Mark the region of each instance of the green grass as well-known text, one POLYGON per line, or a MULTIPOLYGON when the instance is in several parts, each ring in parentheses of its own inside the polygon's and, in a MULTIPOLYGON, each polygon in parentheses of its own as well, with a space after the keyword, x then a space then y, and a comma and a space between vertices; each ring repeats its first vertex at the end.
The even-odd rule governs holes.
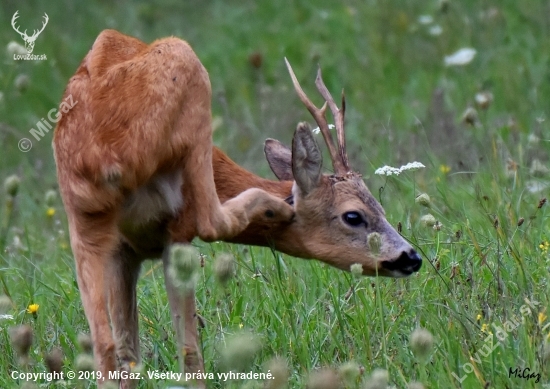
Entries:
MULTIPOLYGON (((318 62, 330 91, 346 90, 348 146, 354 167, 363 173, 374 195, 380 197, 392 225, 403 224, 403 233, 421 252, 426 261, 419 274, 405 280, 357 278, 314 261, 305 261, 258 248, 195 242, 206 258, 197 289, 198 308, 206 323, 201 336, 207 372, 222 372, 220 354, 229 336, 244 330, 256 333, 263 345, 250 369, 259 372, 272 356, 284 357, 290 367, 290 388, 305 387, 309 372, 324 366, 338 366, 352 360, 365 368, 362 380, 376 368, 388 369, 391 386, 404 389, 409 381, 419 380, 428 388, 484 388, 534 388, 550 382, 543 348, 548 337, 549 256, 539 245, 550 240, 548 206, 538 207, 540 199, 548 196, 548 171, 532 169, 534 161, 549 165, 550 29, 548 1, 452 1, 444 13, 437 2, 328 2, 241 2, 237 4, 166 1, 148 2, 59 2, 55 4, 7 2, 0 4, 0 43, 23 42, 8 23, 17 9, 23 29, 39 26, 44 11, 51 21, 36 42, 34 54, 48 54, 47 62, 14 62, 2 49, 0 75, 0 181, 15 173, 22 179, 18 194, 8 208, 9 196, 0 194, 0 288, 12 299, 14 320, 0 320, 0 388, 15 388, 21 385, 9 377, 10 372, 23 369, 9 340, 9 327, 28 322, 35 332, 29 372, 45 371, 43 355, 58 346, 64 353, 65 370, 75 369, 78 334, 88 330, 77 289, 65 215, 59 198, 54 203, 55 214, 48 217, 44 194, 57 186, 49 133, 37 143, 28 131, 59 102, 64 87, 102 28, 114 28, 149 41, 172 34, 189 40, 210 73, 213 89, 213 113, 219 124, 214 141, 239 162, 264 176, 270 174, 262 156, 263 140, 270 137, 289 143, 297 121, 311 119, 294 94, 282 58, 287 56, 306 91, 317 103, 313 82, 318 62), (409 343, 409 334, 420 325, 432 333, 436 344, 425 364, 413 355, 409 343), (224 288, 214 280, 212 266, 217 254, 231 251, 238 264, 235 278, 224 288), (474 128, 461 122, 461 116, 479 91, 490 91, 495 99, 487 110, 478 110, 479 121, 474 128), (487 356, 480 354, 489 332, 515 318, 523 320, 501 343, 487 356), (424 162, 426 169, 385 179, 372 174, 381 165, 397 166, 413 160, 424 162), (473 62, 463 67, 443 67, 443 58, 464 46, 478 50, 473 62), (543 374, 540 383, 508 376, 509 369, 519 367, 543 374), (417 17, 430 14, 443 33, 433 37, 417 17), (423 224, 420 218, 429 212, 442 224, 439 232, 423 224), (414 203, 419 192, 431 196, 431 210, 414 203), (17 142, 25 136, 34 142, 28 153, 18 151, 17 142), (248 58, 257 52, 263 58, 260 68, 254 68, 248 58), (525 315, 525 299, 541 303, 525 315), (15 86, 21 74, 29 77, 26 89, 15 86), (30 303, 41 305, 36 316, 25 312, 30 303), (462 367, 469 362, 475 370, 467 375, 462 367), (466 377, 461 384, 452 376, 466 377)), ((145 370, 177 371, 176 346, 159 262, 147 262, 143 269, 139 287, 141 343, 145 370)), ((211 388, 242 387, 249 383, 209 381, 211 388)), ((143 381, 141 388, 159 387, 160 383, 143 381)), ((95 387, 92 381, 80 385, 95 387)))

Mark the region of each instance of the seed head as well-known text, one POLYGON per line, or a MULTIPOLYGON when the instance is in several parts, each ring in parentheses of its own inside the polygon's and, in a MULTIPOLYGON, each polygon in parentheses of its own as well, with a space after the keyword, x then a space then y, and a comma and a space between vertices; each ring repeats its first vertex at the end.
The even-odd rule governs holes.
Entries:
POLYGON ((235 270, 235 264, 233 256, 231 254, 223 253, 218 255, 216 261, 214 265, 214 272, 216 277, 218 281, 224 285, 233 277, 235 270))
POLYGON ((424 193, 423 193, 416 197, 415 202, 418 204, 429 208, 431 205, 431 200, 428 194, 424 193))
POLYGON ((197 272, 200 267, 199 253, 193 246, 181 244, 176 244, 171 247, 170 253, 169 276, 171 276, 175 285, 184 290, 192 289, 195 285, 197 277, 197 272))
POLYGON ((485 110, 490 106, 493 100, 493 95, 491 92, 485 91, 484 92, 480 92, 475 95, 475 101, 477 105, 480 109, 485 110))
POLYGON ((60 373, 62 372, 63 364, 63 355, 61 349, 57 348, 54 348, 45 358, 45 362, 47 366, 49 372, 54 373, 60 373))
POLYGON ((263 58, 262 54, 258 52, 255 52, 250 55, 249 56, 249 62, 253 67, 258 69, 259 68, 262 66, 263 58))
POLYGON ((77 339, 77 341, 83 353, 92 355, 93 343, 90 335, 85 333, 79 333, 77 339))
POLYGON ((389 375, 387 370, 378 368, 373 371, 371 375, 365 384, 364 389, 386 389, 389 381, 389 375))
POLYGON ((0 295, 0 314, 4 314, 12 307, 12 303, 10 299, 10 298, 5 295, 0 295))
POLYGON ((380 253, 381 246, 382 244, 382 238, 380 234, 376 232, 374 232, 369 234, 367 238, 370 250, 371 250, 372 254, 377 255, 380 253))
POLYGON ((23 92, 27 89, 30 83, 30 79, 28 75, 24 74, 20 74, 15 78, 14 83, 15 86, 18 91, 23 92))
POLYGON ((4 189, 7 195, 13 198, 14 197, 16 196, 20 185, 21 180, 20 179, 17 175, 12 175, 8 177, 7 177, 4 182, 4 189))
POLYGON ((541 208, 546 204, 547 200, 546 198, 542 198, 539 202, 539 203, 537 208, 539 209, 541 208))
POLYGON ((363 275, 363 267, 361 264, 357 263, 350 265, 350 270, 353 275, 358 277, 363 275))
POLYGON ((21 325, 10 330, 11 343, 16 350, 19 356, 23 358, 27 358, 33 339, 33 333, 32 328, 28 325, 21 325))
POLYGON ((518 220, 517 225, 518 227, 522 225, 524 223, 525 219, 522 217, 518 220))
POLYGON ((95 366, 94 361, 92 356, 88 354, 79 354, 76 359, 76 363, 75 363, 77 371, 90 371, 90 372, 95 370, 95 366))
POLYGON ((471 126, 476 126, 478 122, 478 116, 477 112, 474 108, 470 107, 468 107, 464 112, 462 116, 462 121, 467 124, 471 126))
POLYGON ((430 214, 425 214, 427 215, 422 216, 420 220, 421 223, 425 226, 431 228, 435 225, 436 221, 435 217, 434 216, 430 214))
POLYGON ((361 374, 361 368, 356 362, 350 361, 341 365, 338 370, 340 377, 343 382, 345 387, 351 387, 356 384, 358 379, 361 374))
POLYGON ((256 354, 262 347, 261 343, 257 336, 253 335, 254 334, 244 332, 244 333, 237 334, 232 336, 227 340, 225 349, 221 352, 221 358, 223 366, 228 370, 235 370, 242 371, 250 367, 250 366, 254 360, 256 354))
POLYGON ((431 333, 425 329, 421 328, 417 328, 412 332, 410 340, 410 345, 413 352, 418 358, 424 360, 428 357, 431 352, 433 345, 434 341, 433 337, 431 333))
POLYGON ((342 388, 342 384, 336 372, 332 369, 327 368, 323 368, 323 369, 313 372, 310 375, 307 382, 306 389, 338 389, 342 388))
POLYGON ((265 371, 271 373, 272 379, 266 381, 265 389, 279 389, 283 388, 287 384, 289 376, 289 370, 286 361, 281 358, 273 358, 268 361, 265 366, 265 371))
POLYGON ((54 190, 48 190, 45 194, 45 202, 46 206, 51 207, 54 205, 57 198, 57 192, 54 190))

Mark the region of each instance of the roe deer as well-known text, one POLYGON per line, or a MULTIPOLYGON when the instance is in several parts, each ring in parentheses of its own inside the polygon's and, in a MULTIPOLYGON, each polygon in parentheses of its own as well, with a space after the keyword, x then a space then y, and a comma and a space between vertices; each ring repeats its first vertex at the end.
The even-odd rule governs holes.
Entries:
MULTIPOLYGON (((319 125, 330 153, 334 175, 321 174, 322 155, 307 124, 299 124, 294 136, 291 150, 274 140, 266 140, 265 151, 269 164, 280 181, 262 179, 236 165, 220 150, 212 146, 211 111, 211 92, 208 74, 188 44, 177 38, 164 38, 149 45, 113 30, 106 30, 101 33, 69 82, 63 98, 72 95, 77 104, 57 123, 53 143, 60 189, 67 214, 81 298, 91 331, 96 366, 106 378, 110 370, 125 369, 140 361, 136 296, 136 284, 142 260, 162 257, 165 273, 168 265, 168 248, 172 242, 189 243, 196 237, 206 241, 220 240, 271 247, 294 256, 318 259, 344 270, 357 263, 362 265, 364 274, 396 277, 407 276, 420 269, 421 259, 413 249, 386 221, 383 209, 370 193, 359 175, 350 170, 344 143, 344 105, 339 111, 318 73, 317 86, 336 119, 338 148, 334 145, 325 116, 326 104, 319 110, 305 96, 287 62, 296 91, 319 125), (371 253, 367 237, 374 231, 381 236, 381 246, 371 253)), ((165 278, 173 320, 184 320, 184 352, 186 372, 204 371, 197 335, 194 290, 181 297, 169 276, 165 278)), ((122 379, 119 387, 133 387, 136 383, 122 379)))

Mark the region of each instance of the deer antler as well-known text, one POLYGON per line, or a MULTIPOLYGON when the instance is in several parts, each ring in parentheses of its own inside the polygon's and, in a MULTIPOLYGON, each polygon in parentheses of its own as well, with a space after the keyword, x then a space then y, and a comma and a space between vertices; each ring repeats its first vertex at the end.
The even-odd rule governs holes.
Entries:
POLYGON ((335 123, 340 158, 344 166, 346 174, 350 169, 346 149, 344 126, 345 104, 345 98, 343 89, 342 91, 342 109, 338 108, 323 81, 320 66, 319 67, 315 83, 320 93, 328 104, 328 105, 331 110, 335 123))
POLYGON ((15 23, 17 18, 19 18, 18 11, 16 11, 13 16, 12 19, 11 24, 14 30, 19 33, 22 37, 27 37, 26 33, 26 29, 25 32, 21 32, 18 28, 15 23))
POLYGON ((32 35, 31 39, 36 37, 43 31, 49 20, 49 18, 47 14, 45 13, 46 14, 42 17, 45 19, 43 23, 42 28, 38 31, 39 30, 34 30, 33 37, 32 35))
POLYGON ((300 99, 314 118, 319 127, 328 148, 335 174, 340 175, 344 175, 350 170, 347 155, 345 149, 344 119, 345 105, 345 101, 342 93, 342 109, 338 109, 330 93, 323 82, 320 67, 316 79, 316 85, 323 98, 326 100, 321 109, 317 108, 309 99, 299 84, 290 64, 285 57, 285 61, 295 89, 300 99), (327 105, 328 104, 335 120, 335 125, 337 133, 338 149, 337 151, 325 116, 327 105))

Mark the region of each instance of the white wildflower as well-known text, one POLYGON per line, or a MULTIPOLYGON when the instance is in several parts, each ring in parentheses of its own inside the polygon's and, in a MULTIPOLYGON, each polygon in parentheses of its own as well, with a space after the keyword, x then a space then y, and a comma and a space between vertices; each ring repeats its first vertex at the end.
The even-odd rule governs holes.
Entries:
POLYGON ((5 314, 0 314, 0 320, 13 320, 14 318, 14 316, 13 315, 5 314))
POLYGON ((428 31, 430 35, 434 36, 438 36, 442 34, 443 30, 443 28, 439 25, 433 25, 435 26, 431 26, 428 31))
POLYGON ((472 48, 463 48, 448 56, 445 56, 444 60, 445 66, 461 66, 469 64, 473 59, 478 51, 472 48))
POLYGON ((401 172, 409 170, 411 171, 415 171, 425 167, 426 166, 421 163, 416 161, 408 163, 405 165, 400 167, 400 170, 401 172))
MULTIPOLYGON (((317 127, 312 130, 313 134, 318 134, 320 133, 320 129, 321 128, 317 127)), ((328 124, 329 131, 330 130, 331 130, 335 128, 335 125, 331 124, 328 124)))
POLYGON ((531 193, 537 193, 542 192, 548 189, 549 185, 546 183, 539 181, 528 181, 526 184, 526 190, 530 192, 531 193))
POLYGON ((414 171, 426 167, 422 163, 414 161, 416 162, 411 162, 398 168, 393 167, 386 165, 382 167, 375 170, 375 174, 380 175, 385 175, 387 176, 396 175, 396 176, 405 171, 414 171))
POLYGON ((376 168, 375 174, 380 175, 384 175, 388 176, 395 175, 399 175, 401 171, 397 168, 386 165, 382 167, 377 169, 376 168))
POLYGON ((427 25, 433 23, 433 17, 430 15, 422 15, 418 17, 418 22, 423 25, 427 25))
POLYGON ((482 109, 486 109, 489 107, 493 100, 493 94, 490 92, 480 92, 475 95, 475 101, 478 106, 482 109))

